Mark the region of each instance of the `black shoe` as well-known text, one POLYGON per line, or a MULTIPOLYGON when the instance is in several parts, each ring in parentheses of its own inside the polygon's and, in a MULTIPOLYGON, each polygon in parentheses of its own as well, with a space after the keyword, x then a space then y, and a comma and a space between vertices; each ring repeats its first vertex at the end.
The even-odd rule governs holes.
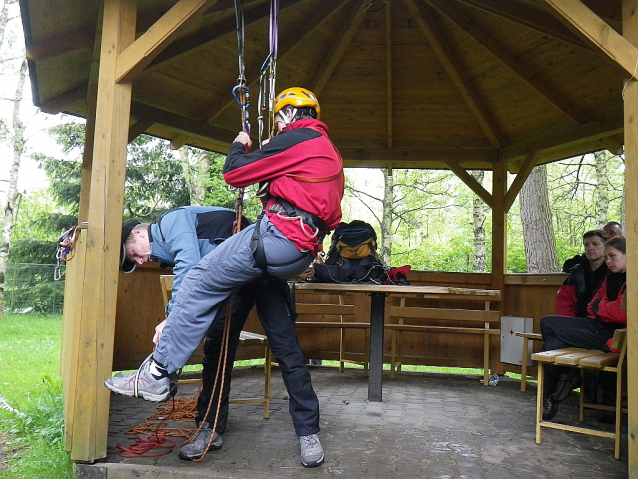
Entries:
POLYGON ((556 388, 554 392, 550 397, 554 398, 557 402, 561 402, 568 398, 573 390, 581 385, 581 376, 577 373, 573 372, 571 373, 565 373, 560 375, 556 388))
MULTIPOLYGON (((210 437, 213 432, 207 423, 204 424, 200 430, 192 440, 181 448, 178 454, 178 458, 185 460, 193 460, 200 459, 203 455, 209 443, 210 437)), ((216 450, 222 448, 222 438, 216 431, 213 436, 212 441, 208 450, 216 450)))
POLYGON ((542 420, 550 420, 557 414, 558 408, 558 402, 550 397, 544 398, 542 420))

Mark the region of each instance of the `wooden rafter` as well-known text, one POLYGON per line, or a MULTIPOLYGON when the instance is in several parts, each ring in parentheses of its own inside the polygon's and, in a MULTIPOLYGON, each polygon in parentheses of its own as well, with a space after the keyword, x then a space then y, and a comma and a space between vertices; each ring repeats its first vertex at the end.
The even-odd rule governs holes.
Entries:
POLYGON ((508 212, 523 185, 530 173, 537 163, 535 153, 529 153, 526 157, 515 179, 509 188, 505 196, 504 203, 505 212, 508 212))
POLYGON ((199 121, 141 103, 137 102, 132 102, 131 109, 131 115, 141 120, 145 120, 164 125, 177 132, 186 133, 208 139, 214 139, 228 143, 235 137, 237 132, 224 129, 199 121))
MULTIPOLYGON (((330 2, 324 2, 321 7, 326 10, 320 11, 307 22, 304 29, 298 29, 282 37, 279 43, 278 54, 280 60, 283 59, 310 35, 314 33, 319 27, 339 13, 342 5, 335 5, 330 2)), ((202 122, 209 123, 214 121, 222 111, 236 103, 234 99, 228 100, 227 95, 223 95, 212 102, 209 106, 197 119, 202 122)), ((178 149, 188 142, 188 135, 180 135, 171 141, 171 148, 178 149)), ((259 87, 259 79, 255 78, 248 85, 250 91, 259 87)))
POLYGON ((534 91, 566 116, 574 124, 584 123, 587 119, 582 113, 570 105, 560 93, 551 89, 539 80, 540 74, 528 65, 516 59, 506 48, 504 44, 488 33, 486 28, 475 21, 471 21, 460 13, 456 7, 448 0, 426 0, 440 13, 446 17, 469 35, 498 61, 534 91))
POLYGON ((55 114, 65 110, 68 106, 80 100, 85 100, 87 96, 87 84, 83 84, 79 86, 64 92, 54 97, 40 103, 41 110, 46 113, 55 114))
POLYGON ((359 27, 367 12, 365 9, 370 0, 358 0, 353 3, 353 7, 347 20, 343 22, 343 26, 338 36, 331 49, 326 56, 323 63, 318 69, 319 75, 312 83, 312 91, 319 96, 325 87, 359 27))
POLYGON ((543 0, 569 28, 590 44, 606 58, 612 61, 612 64, 619 66, 630 77, 636 74, 638 67, 638 49, 619 34, 579 0, 543 0))
POLYGON ((445 35, 437 26, 437 19, 433 18, 436 12, 426 11, 423 5, 416 5, 413 0, 404 0, 405 4, 416 19, 417 23, 455 87, 459 92, 490 143, 495 149, 500 149, 503 145, 502 135, 489 114, 489 108, 474 94, 469 82, 463 72, 463 68, 456 59, 456 55, 445 41, 445 35))
POLYGON ((77 30, 71 33, 44 41, 45 42, 36 43, 26 46, 26 56, 28 60, 40 61, 49 59, 59 55, 63 55, 86 49, 92 48, 95 40, 94 30, 77 30))
POLYGON ((518 3, 515 5, 509 0, 458 0, 459 2, 486 12, 517 23, 562 41, 581 48, 590 49, 582 40, 552 16, 532 7, 518 3))
MULTIPOLYGON (((149 65, 147 69, 154 68, 174 59, 180 55, 190 52, 236 30, 236 21, 234 15, 229 18, 225 17, 220 21, 211 25, 207 28, 182 39, 178 40, 173 43, 157 56, 149 65)), ((244 25, 247 26, 263 19, 269 15, 270 9, 268 2, 263 2, 251 9, 246 9, 244 16, 244 25)), ((282 0, 280 3, 280 10, 299 2, 299 0, 282 0)))
POLYGON ((118 56, 117 77, 117 82, 130 81, 141 71, 162 51, 172 42, 181 29, 198 18, 211 6, 219 0, 180 0, 141 36, 118 56))
POLYGON ((511 161, 526 156, 528 152, 533 151, 540 152, 556 148, 564 148, 575 145, 588 143, 615 135, 621 134, 623 130, 622 122, 622 118, 619 118, 602 124, 599 122, 593 122, 573 127, 567 130, 538 137, 528 141, 524 141, 512 146, 503 148, 499 153, 499 156, 502 161, 511 161))
POLYGON ((129 127, 128 140, 129 144, 131 142, 140 135, 147 131, 151 126, 155 124, 155 122, 148 120, 138 120, 132 123, 129 127))
POLYGON ((458 163, 446 162, 446 164, 450 170, 454 172, 456 176, 460 179, 480 198, 492 209, 493 196, 471 175, 458 163))

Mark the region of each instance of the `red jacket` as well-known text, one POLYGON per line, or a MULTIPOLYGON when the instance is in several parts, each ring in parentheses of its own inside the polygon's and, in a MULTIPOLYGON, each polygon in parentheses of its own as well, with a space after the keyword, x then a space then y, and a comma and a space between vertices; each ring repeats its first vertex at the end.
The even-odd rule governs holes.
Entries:
MULTIPOLYGON (((293 122, 261 149, 249 154, 242 143, 232 143, 223 170, 225 182, 236 187, 244 187, 257 183, 270 181, 269 191, 271 196, 283 198, 297 207, 320 218, 331 231, 340 222, 342 214, 340 205, 344 190, 344 178, 341 157, 329 138, 327 125, 317 120, 306 119, 293 122)), ((268 217, 275 226, 301 250, 308 250, 315 254, 322 249, 316 239, 303 230, 299 221, 290 221, 267 211, 268 217)))
POLYGON ((626 326, 627 322, 627 311, 621 309, 622 302, 626 289, 626 281, 621 287, 616 300, 612 301, 607 298, 607 291, 608 277, 593 298, 588 307, 588 317, 601 320, 605 322, 616 323, 626 326))

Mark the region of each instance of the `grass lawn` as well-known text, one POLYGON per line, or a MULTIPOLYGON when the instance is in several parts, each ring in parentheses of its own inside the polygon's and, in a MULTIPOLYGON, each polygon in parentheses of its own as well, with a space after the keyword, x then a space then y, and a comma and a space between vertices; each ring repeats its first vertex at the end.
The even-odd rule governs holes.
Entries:
POLYGON ((59 364, 62 321, 60 316, 16 315, 6 314, 0 321, 0 479, 73 478, 71 463, 63 445, 63 420, 61 380, 59 376, 59 364))

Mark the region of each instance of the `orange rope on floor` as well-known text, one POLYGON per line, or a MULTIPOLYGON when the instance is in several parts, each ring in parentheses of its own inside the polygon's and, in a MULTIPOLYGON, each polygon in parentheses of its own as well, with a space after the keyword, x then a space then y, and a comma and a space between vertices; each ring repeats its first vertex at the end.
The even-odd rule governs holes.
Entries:
POLYGON ((144 423, 137 425, 133 425, 124 433, 128 435, 136 435, 135 442, 131 447, 118 446, 120 457, 156 457, 169 454, 177 444, 167 436, 189 438, 196 428, 180 427, 166 427, 169 420, 184 422, 194 422, 197 414, 197 401, 199 391, 192 397, 183 396, 175 398, 169 403, 158 404, 156 412, 146 418, 144 423), (155 449, 164 449, 164 451, 151 454, 148 453, 155 449), (141 437, 148 435, 148 439, 141 437))

